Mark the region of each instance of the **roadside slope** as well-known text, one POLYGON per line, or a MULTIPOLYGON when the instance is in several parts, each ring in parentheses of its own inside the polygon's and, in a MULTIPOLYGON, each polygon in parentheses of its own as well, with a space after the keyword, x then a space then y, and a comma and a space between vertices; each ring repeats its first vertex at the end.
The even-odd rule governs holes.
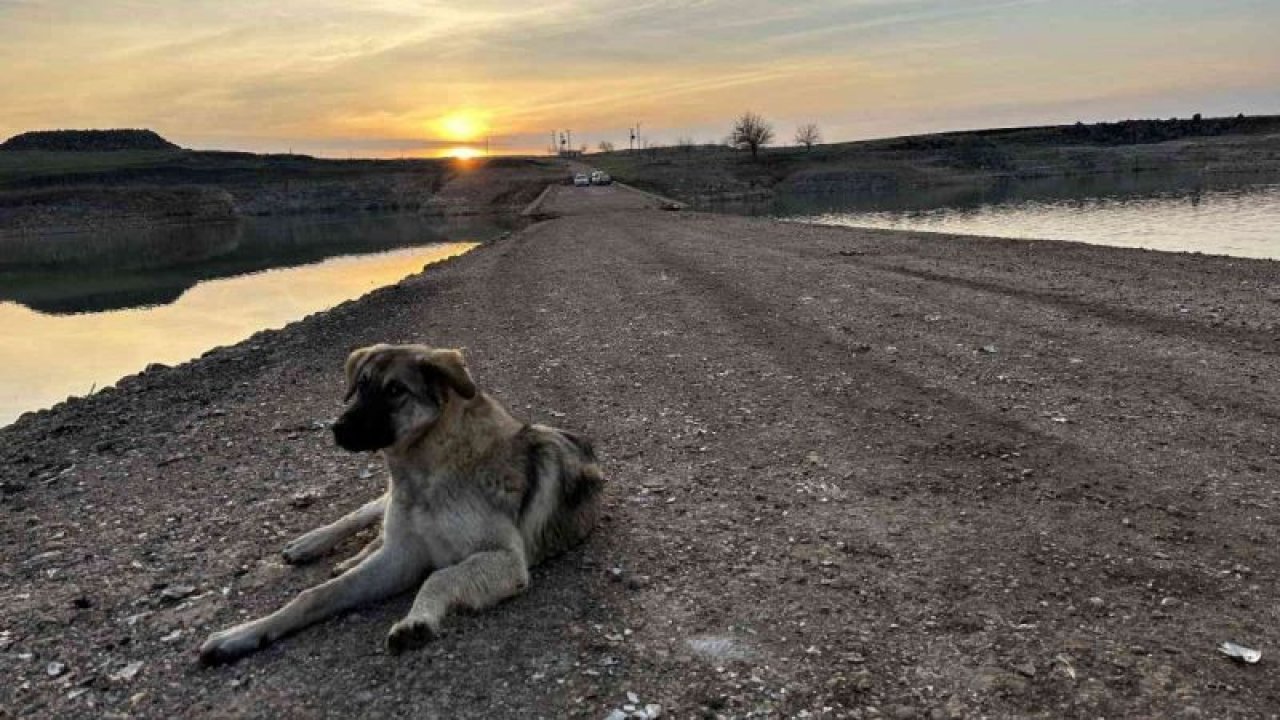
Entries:
POLYGON ((539 224, 401 284, 178 368, 148 372, 112 391, 29 417, 0 432, 4 488, 3 667, 11 679, 0 700, 15 716, 56 712, 276 716, 602 716, 632 692, 683 717, 694 713, 865 716, 1071 716, 1258 716, 1280 705, 1280 679, 1265 666, 1237 666, 1213 651, 1226 638, 1274 653, 1280 639, 1273 596, 1277 575, 1277 331, 1280 314, 1276 264, 1073 245, 851 230, 652 210, 591 211, 630 205, 618 189, 563 189, 551 200, 564 218, 539 224), (596 439, 609 473, 608 519, 585 547, 535 572, 531 592, 483 615, 452 621, 446 636, 420 653, 392 659, 380 642, 408 596, 314 628, 226 669, 199 670, 191 653, 206 632, 269 609, 325 576, 326 568, 282 569, 274 560, 284 541, 370 498, 384 481, 376 461, 335 451, 321 424, 337 413, 342 359, 351 348, 380 340, 466 346, 479 383, 523 417, 585 431, 596 439), (110 677, 132 660, 145 663, 133 679, 110 677), (65 663, 63 677, 48 676, 48 662, 65 663))

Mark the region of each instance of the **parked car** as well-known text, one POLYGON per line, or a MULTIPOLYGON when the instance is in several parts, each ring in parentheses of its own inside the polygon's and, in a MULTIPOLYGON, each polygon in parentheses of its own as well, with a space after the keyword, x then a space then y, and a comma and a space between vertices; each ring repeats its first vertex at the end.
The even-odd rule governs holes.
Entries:
POLYGON ((608 185, 612 183, 612 177, 605 172, 596 170, 590 174, 590 183, 593 185, 608 185))
POLYGON ((591 181, 588 175, 583 173, 579 173, 574 176, 573 183, 576 186, 587 186, 591 185, 591 181))

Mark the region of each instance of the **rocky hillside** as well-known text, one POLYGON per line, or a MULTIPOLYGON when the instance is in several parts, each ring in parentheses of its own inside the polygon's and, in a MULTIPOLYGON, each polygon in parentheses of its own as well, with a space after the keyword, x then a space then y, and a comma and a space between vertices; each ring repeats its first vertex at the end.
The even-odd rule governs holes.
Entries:
POLYGON ((106 130, 58 130, 25 132, 10 138, 0 145, 0 151, 29 151, 36 150, 70 152, 90 152, 136 150, 175 150, 180 148, 149 129, 110 129, 106 130))

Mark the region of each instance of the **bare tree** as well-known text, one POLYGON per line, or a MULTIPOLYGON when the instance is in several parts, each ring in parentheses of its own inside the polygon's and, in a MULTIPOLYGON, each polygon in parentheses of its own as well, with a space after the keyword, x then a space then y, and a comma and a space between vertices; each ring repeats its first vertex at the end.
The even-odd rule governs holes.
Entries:
POLYGON ((615 148, 613 143, 609 141, 601 141, 598 145, 599 152, 606 153, 613 152, 615 148))
POLYGON ((750 149, 753 159, 757 157, 759 148, 773 141, 774 134, 772 126, 759 115, 747 110, 735 122, 731 135, 732 144, 736 147, 750 149))
POLYGON ((807 150, 811 150, 814 145, 820 143, 822 139, 818 125, 811 123, 799 126, 796 131, 795 138, 796 143, 804 146, 807 150))

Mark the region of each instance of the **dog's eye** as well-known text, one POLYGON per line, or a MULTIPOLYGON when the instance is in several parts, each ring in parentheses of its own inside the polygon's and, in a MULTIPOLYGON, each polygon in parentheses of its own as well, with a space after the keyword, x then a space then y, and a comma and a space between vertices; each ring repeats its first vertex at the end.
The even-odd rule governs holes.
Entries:
POLYGON ((405 393, 405 387, 399 383, 394 382, 387 385, 386 390, 387 394, 391 397, 398 397, 405 393))

